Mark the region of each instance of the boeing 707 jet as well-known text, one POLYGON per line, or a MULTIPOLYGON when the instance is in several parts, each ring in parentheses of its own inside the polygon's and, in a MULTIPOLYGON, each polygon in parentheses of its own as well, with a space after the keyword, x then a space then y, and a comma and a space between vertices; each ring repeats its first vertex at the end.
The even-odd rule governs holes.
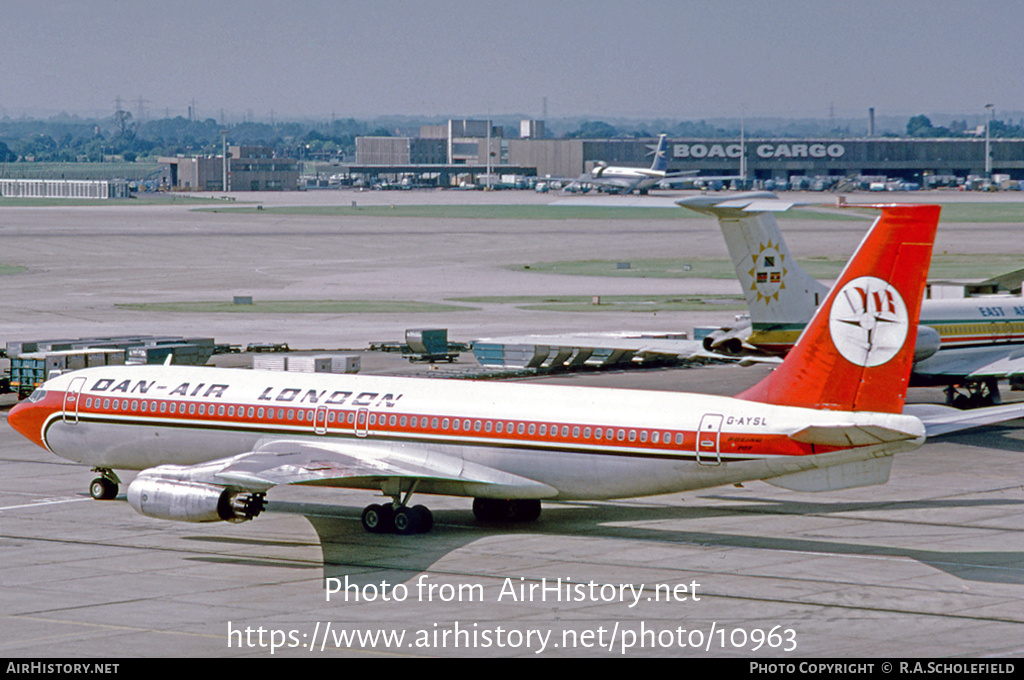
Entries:
POLYGON ((762 479, 793 490, 829 490, 886 482, 893 454, 919 448, 927 436, 1021 416, 1021 408, 980 409, 969 414, 937 405, 915 414, 903 413, 919 310, 939 215, 939 206, 884 206, 880 217, 789 355, 767 378, 733 398, 667 392, 370 376, 301 374, 167 365, 95 367, 53 377, 10 412, 8 422, 21 434, 55 455, 89 466, 99 473, 90 490, 95 499, 113 499, 119 491, 116 470, 140 471, 126 488, 129 506, 148 517, 195 522, 249 520, 264 511, 267 492, 280 483, 375 490, 387 499, 364 508, 361 521, 367 531, 405 534, 429 531, 434 521, 426 506, 410 504, 414 495, 436 494, 473 497, 473 511, 480 520, 536 520, 544 500, 608 499, 654 495, 762 479))

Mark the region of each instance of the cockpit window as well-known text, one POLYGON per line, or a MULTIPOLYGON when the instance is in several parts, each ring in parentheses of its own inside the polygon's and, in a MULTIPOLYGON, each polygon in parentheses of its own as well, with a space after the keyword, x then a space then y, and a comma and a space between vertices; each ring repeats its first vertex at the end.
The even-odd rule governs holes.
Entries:
POLYGON ((45 398, 47 391, 40 389, 35 389, 28 398, 28 401, 33 403, 38 402, 45 398))

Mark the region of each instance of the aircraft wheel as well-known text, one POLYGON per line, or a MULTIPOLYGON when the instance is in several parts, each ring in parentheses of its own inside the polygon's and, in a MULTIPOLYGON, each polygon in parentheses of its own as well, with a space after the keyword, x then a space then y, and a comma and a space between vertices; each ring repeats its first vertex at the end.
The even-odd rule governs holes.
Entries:
POLYGON ((112 500, 117 496, 118 490, 118 484, 104 477, 97 477, 90 483, 90 494, 94 500, 112 500))
POLYGON ((414 512, 411 508, 403 507, 394 512, 394 525, 396 533, 403 535, 409 535, 420 532, 420 513, 414 512))
POLYGON ((393 508, 389 505, 372 504, 364 509, 362 516, 362 523, 365 530, 370 533, 389 533, 395 529, 393 508))
POLYGON ((534 499, 525 499, 513 502, 519 505, 518 512, 518 521, 525 522, 532 522, 537 520, 541 513, 541 505, 540 500, 534 499))
POLYGON ((419 529, 420 533, 427 533, 431 531, 434 522, 432 513, 425 505, 416 505, 410 510, 419 516, 419 529))
POLYGON ((488 522, 498 520, 498 515, 496 506, 498 502, 492 499, 482 498, 474 498, 473 507, 473 513, 477 520, 488 522))

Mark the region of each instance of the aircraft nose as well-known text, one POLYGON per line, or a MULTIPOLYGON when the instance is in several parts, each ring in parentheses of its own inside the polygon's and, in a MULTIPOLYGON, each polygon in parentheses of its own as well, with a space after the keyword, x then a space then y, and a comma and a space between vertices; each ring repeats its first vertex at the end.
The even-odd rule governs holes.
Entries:
POLYGON ((9 425, 20 434, 43 448, 47 448, 42 439, 42 421, 45 417, 41 418, 40 410, 37 405, 29 401, 25 401, 17 404, 8 412, 7 419, 9 425))
POLYGON ((28 436, 28 420, 29 422, 28 412, 31 408, 31 404, 27 402, 18 402, 8 413, 7 420, 11 427, 24 436, 28 436))

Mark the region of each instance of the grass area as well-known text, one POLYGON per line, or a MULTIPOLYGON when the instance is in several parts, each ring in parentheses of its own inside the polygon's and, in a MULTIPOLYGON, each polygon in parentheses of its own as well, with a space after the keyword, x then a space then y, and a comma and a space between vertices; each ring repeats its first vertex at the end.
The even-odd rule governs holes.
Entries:
POLYGON ((0 163, 0 177, 11 179, 85 179, 92 180, 117 179, 142 180, 159 170, 161 166, 156 162, 137 162, 116 161, 107 163, 91 162, 34 162, 0 163))
POLYGON ((23 266, 18 265, 14 265, 4 264, 0 263, 0 276, 9 275, 13 275, 22 273, 28 271, 28 268, 23 266))
MULTIPOLYGON (((618 267, 619 261, 559 261, 535 263, 523 266, 512 266, 512 270, 571 275, 591 276, 655 278, 691 278, 732 279, 736 277, 732 262, 722 259, 667 259, 630 260, 628 269, 618 267)), ((1019 255, 1011 254, 945 255, 937 254, 932 257, 929 279, 983 279, 1019 269, 1024 265, 1019 255)), ((813 277, 821 279, 836 279, 847 260, 840 257, 818 257, 798 260, 798 264, 813 277)))
POLYGON ((497 296, 454 298, 453 301, 483 304, 512 304, 521 309, 564 312, 684 312, 716 310, 736 310, 747 309, 743 298, 728 295, 680 296, 657 296, 635 295, 599 296, 600 304, 594 304, 592 296, 570 296, 497 296))
POLYGON ((1019 223, 1024 222, 1024 202, 1005 203, 1001 202, 959 202, 943 204, 940 220, 940 228, 942 223, 1019 223))
POLYGON ((666 208, 608 208, 596 206, 504 205, 406 205, 378 206, 357 207, 345 206, 301 206, 204 208, 221 212, 238 212, 254 214, 332 216, 461 219, 551 220, 592 219, 608 220, 613 219, 673 219, 702 217, 695 212, 666 208))
MULTIPOLYGON (((702 259, 698 258, 680 259, 632 259, 628 261, 629 268, 619 268, 620 261, 561 261, 534 263, 529 265, 510 267, 514 270, 572 275, 622 277, 657 278, 690 278, 733 279, 737 276, 731 261, 723 259, 702 259)), ((838 258, 812 258, 798 263, 813 276, 823 278, 836 277, 846 261, 838 258)))
MULTIPOLYGON (((712 219, 707 216, 686 209, 667 207, 625 207, 593 205, 579 206, 501 204, 497 205, 409 205, 339 206, 285 206, 267 207, 247 206, 216 208, 205 208, 205 210, 282 215, 344 216, 460 219, 551 220, 642 220, 712 219)), ((794 210, 786 213, 785 219, 802 220, 808 219, 830 221, 864 220, 862 216, 852 214, 822 213, 810 211, 794 210)))
POLYGON ((118 308, 136 311, 214 314, 219 313, 280 314, 304 314, 308 313, 329 314, 394 313, 431 313, 465 311, 474 309, 470 307, 410 301, 334 300, 292 300, 290 301, 257 301, 250 305, 236 305, 229 301, 188 301, 178 302, 117 304, 118 308))
MULTIPOLYGON (((592 205, 583 206, 533 205, 457 205, 329 206, 281 206, 260 208, 254 205, 210 208, 210 210, 289 215, 398 217, 405 218, 562 220, 619 220, 712 219, 707 216, 688 210, 659 207, 623 207, 592 205)), ((1024 202, 956 202, 943 204, 942 221, 949 223, 1024 223, 1024 202)), ((877 210, 850 208, 847 214, 836 211, 829 201, 823 200, 823 206, 829 207, 829 212, 822 212, 809 205, 806 209, 795 208, 779 215, 780 222, 805 220, 828 221, 862 220, 877 214, 877 210)), ((935 200, 942 198, 922 196, 922 201, 935 200)), ((855 201, 868 201, 858 196, 855 201)))

